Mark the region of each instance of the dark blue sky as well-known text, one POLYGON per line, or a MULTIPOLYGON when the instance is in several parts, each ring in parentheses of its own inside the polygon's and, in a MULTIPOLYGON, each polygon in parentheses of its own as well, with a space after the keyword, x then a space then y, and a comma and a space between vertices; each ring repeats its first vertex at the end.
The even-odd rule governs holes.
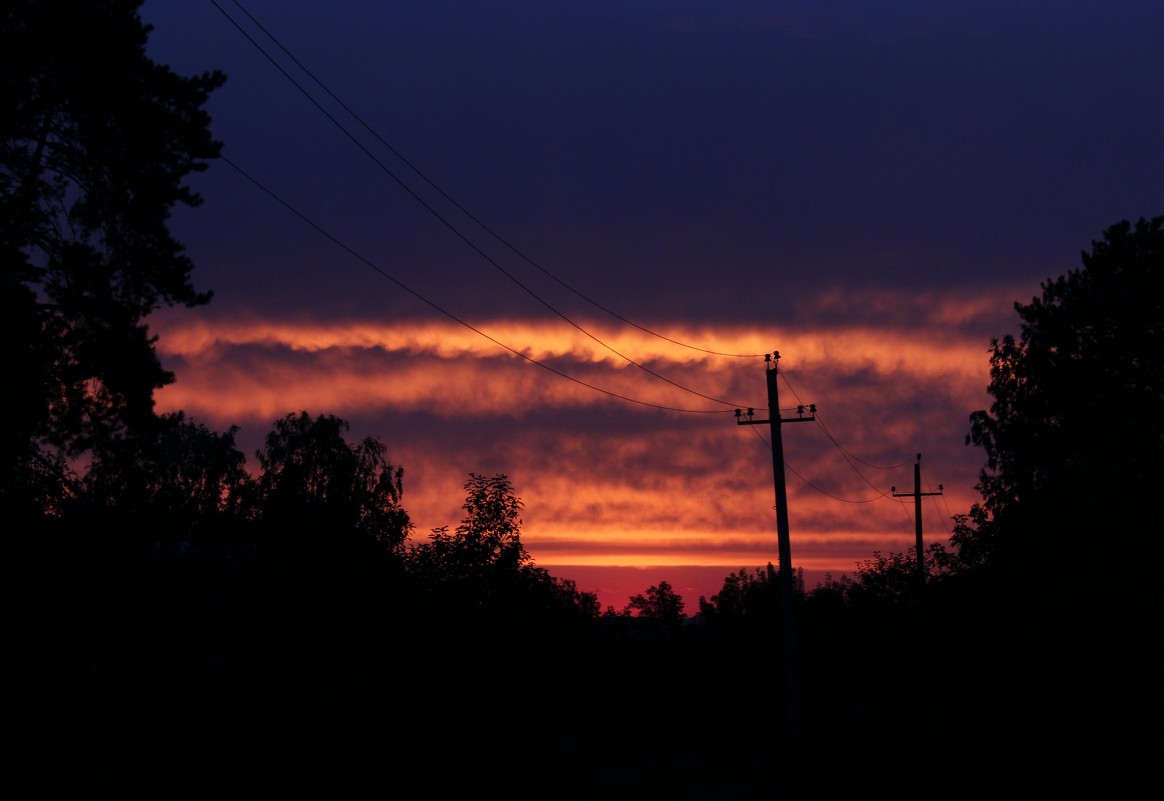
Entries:
POLYGON ((926 530, 940 538, 970 505, 982 455, 964 445, 970 411, 987 405, 989 339, 1018 328, 1012 304, 1038 294, 1040 282, 1081 266, 1080 255, 1113 222, 1164 213, 1164 4, 1152 2, 768 2, 247 2, 243 5, 279 42, 272 42, 234 1, 148 2, 143 6, 154 58, 185 74, 220 68, 229 78, 209 104, 225 156, 328 234, 323 236, 221 161, 194 181, 206 204, 177 214, 173 226, 195 261, 196 284, 217 292, 210 307, 158 318, 162 360, 179 378, 159 399, 219 428, 236 423, 249 456, 274 418, 301 408, 351 419, 353 436, 379 435, 405 470, 405 503, 419 531, 457 522, 466 473, 507 472, 526 503, 524 540, 540 564, 712 565, 713 578, 773 559, 771 454, 762 438, 718 415, 674 413, 613 397, 706 411, 714 398, 763 407, 763 360, 709 358, 625 325, 592 303, 686 343, 734 353, 783 352, 784 401, 818 402, 828 429, 797 430, 786 438, 794 564, 820 571, 913 543, 912 507, 887 498, 891 486, 908 487, 915 454, 947 494, 927 510, 926 530), (229 15, 314 98, 315 106, 222 12, 229 15), (293 62, 280 44, 360 117, 358 122, 293 62))
MULTIPOLYGON (((664 318, 675 313, 725 319, 774 313, 760 286, 780 291, 778 314, 796 316, 796 297, 831 287, 965 290, 989 282, 1036 282, 1078 264, 1077 252, 1113 221, 1160 212, 1164 170, 1159 144, 1164 133, 1164 5, 1146 2, 1001 3, 367 2, 324 3, 247 1, 245 8, 392 147, 513 245, 584 293, 615 303, 631 317, 664 318)), ((142 15, 157 26, 151 50, 181 72, 218 67, 230 77, 211 105, 227 156, 337 236, 420 289, 476 301, 484 290, 518 310, 531 308, 487 263, 397 184, 383 168, 403 179, 455 228, 516 274, 536 275, 447 204, 328 98, 229 0, 217 2, 381 160, 379 167, 299 92, 210 2, 146 3, 142 15)), ((248 188, 230 169, 219 165, 198 184, 208 199, 187 239, 207 280, 225 297, 275 290, 280 303, 305 291, 318 302, 349 303, 348 287, 364 284, 359 271, 338 270, 322 293, 318 275, 293 265, 308 249, 331 256, 335 249, 248 188), (215 267, 240 249, 271 272, 215 267)))

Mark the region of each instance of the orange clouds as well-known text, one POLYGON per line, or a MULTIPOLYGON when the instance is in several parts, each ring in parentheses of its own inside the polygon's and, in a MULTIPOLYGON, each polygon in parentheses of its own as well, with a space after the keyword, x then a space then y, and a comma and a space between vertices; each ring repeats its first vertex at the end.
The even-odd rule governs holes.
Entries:
MULTIPOLYGON (((713 565, 729 571, 775 561, 774 496, 767 426, 736 426, 733 406, 753 406, 766 417, 763 358, 728 358, 685 348, 637 329, 587 324, 585 333, 559 320, 496 320, 479 326, 511 351, 452 321, 221 320, 172 312, 154 321, 163 363, 177 374, 177 382, 157 394, 161 410, 179 409, 217 428, 240 424, 240 444, 251 454, 275 418, 297 410, 338 415, 352 421, 352 436, 377 435, 405 470, 405 504, 422 538, 433 527, 458 523, 466 473, 506 472, 525 503, 523 539, 539 565, 713 565)), ((822 318, 819 328, 784 331, 739 324, 657 327, 669 339, 734 354, 781 350, 781 406, 817 403, 819 422, 785 427, 784 440, 794 566, 840 574, 877 551, 906 550, 913 545, 913 505, 890 497, 890 486, 911 492, 914 455, 923 452, 926 474, 946 486, 945 495, 925 503, 927 540, 946 539, 953 515, 969 509, 980 456, 963 445, 969 412, 986 404, 988 313, 997 314, 994 297, 954 301, 884 293, 855 309, 843 295, 825 294, 805 314, 822 318)))

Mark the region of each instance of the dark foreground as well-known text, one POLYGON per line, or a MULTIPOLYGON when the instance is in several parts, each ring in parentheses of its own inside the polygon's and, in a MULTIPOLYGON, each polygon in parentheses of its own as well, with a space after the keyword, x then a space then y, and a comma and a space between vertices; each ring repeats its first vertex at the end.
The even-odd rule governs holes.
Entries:
POLYGON ((693 623, 674 631, 637 626, 629 619, 564 619, 527 610, 437 609, 395 588, 376 571, 315 565, 243 566, 183 560, 50 559, 25 552, 6 571, 8 621, 6 702, 11 766, 6 782, 8 798, 258 799, 487 797, 576 799, 975 798, 1086 791, 1121 798, 1145 797, 1159 787, 1159 718, 1157 630, 1076 609, 1054 617, 1005 619, 993 605, 933 595, 924 605, 831 615, 804 608, 800 624, 799 721, 787 729, 781 641, 774 631, 726 630, 693 623))

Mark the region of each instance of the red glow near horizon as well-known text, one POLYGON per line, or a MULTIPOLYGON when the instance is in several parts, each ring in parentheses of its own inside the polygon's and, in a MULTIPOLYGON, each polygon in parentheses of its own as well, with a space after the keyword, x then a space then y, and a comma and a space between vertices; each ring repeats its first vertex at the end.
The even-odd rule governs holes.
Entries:
MULTIPOLYGON (((351 437, 378 436, 405 471, 405 505, 416 527, 414 538, 459 521, 467 473, 507 473, 524 502, 523 541, 541 567, 569 566, 591 576, 599 569, 722 571, 687 596, 690 613, 699 594, 712 595, 726 574, 776 561, 771 460, 766 427, 737 427, 732 409, 653 379, 586 338, 555 325, 532 321, 501 321, 488 327, 514 342, 537 342, 524 353, 595 387, 654 405, 633 405, 547 372, 453 323, 302 322, 258 319, 224 322, 172 315, 159 320, 159 351, 178 381, 158 393, 159 411, 183 410, 192 418, 219 429, 240 425, 239 446, 251 457, 274 419, 298 410, 339 415, 352 423, 351 437), (718 411, 714 414, 680 414, 657 406, 718 411)), ((787 431, 784 438, 794 563, 811 576, 848 573, 875 552, 904 551, 913 546, 912 505, 888 497, 891 485, 907 490, 915 451, 928 450, 925 466, 947 489, 926 512, 932 539, 946 539, 953 515, 968 510, 979 461, 962 443, 968 412, 985 404, 984 343, 950 333, 919 338, 857 322, 816 336, 779 337, 795 370, 781 397, 782 405, 816 402, 822 426, 787 431)), ((612 349, 710 397, 764 409, 763 361, 707 357, 642 333, 599 332, 612 349)), ((730 331, 712 344, 727 352, 763 351, 765 336, 730 331)))

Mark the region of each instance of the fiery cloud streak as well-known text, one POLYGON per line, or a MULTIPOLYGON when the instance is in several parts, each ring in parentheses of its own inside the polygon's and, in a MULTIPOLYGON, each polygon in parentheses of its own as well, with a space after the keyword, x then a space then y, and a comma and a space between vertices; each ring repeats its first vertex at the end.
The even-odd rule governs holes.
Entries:
MULTIPOLYGON (((458 523, 466 474, 505 472, 525 503, 523 538, 539 566, 699 566, 724 568, 722 574, 776 560, 771 453, 766 427, 736 426, 733 406, 751 406, 766 415, 762 358, 724 358, 682 347, 642 331, 586 325, 588 334, 557 321, 497 320, 480 326, 520 356, 451 321, 232 319, 172 314, 155 320, 163 362, 177 373, 177 382, 159 393, 160 410, 178 409, 215 428, 240 425, 239 442, 251 458, 274 419, 297 410, 338 415, 351 421, 353 436, 378 435, 405 470, 405 503, 422 538, 431 528, 458 523)), ((957 303, 884 296, 869 300, 863 321, 840 295, 825 295, 812 313, 838 320, 809 333, 763 332, 741 325, 702 330, 671 326, 660 332, 674 340, 732 353, 764 353, 776 341, 782 350, 781 406, 816 403, 818 423, 787 427, 784 438, 794 563, 814 576, 846 573, 877 551, 903 551, 914 545, 913 501, 892 497, 891 488, 910 493, 915 455, 923 452, 925 478, 944 485, 944 495, 926 501, 923 520, 930 541, 947 538, 952 516, 969 509, 981 456, 964 445, 968 412, 986 405, 988 326, 998 317, 993 297, 957 303), (903 309, 914 323, 901 326, 903 309)))

